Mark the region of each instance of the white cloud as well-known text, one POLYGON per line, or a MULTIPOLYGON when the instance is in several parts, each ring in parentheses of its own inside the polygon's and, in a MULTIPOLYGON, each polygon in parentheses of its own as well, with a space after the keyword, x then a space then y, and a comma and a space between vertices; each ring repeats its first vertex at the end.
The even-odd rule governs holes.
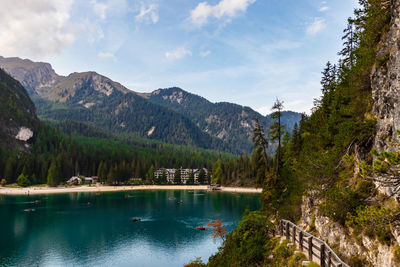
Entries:
POLYGON ((13 56, 28 57, 35 59, 52 56, 60 54, 65 47, 74 42, 76 36, 70 21, 70 9, 75 0, 43 0, 39 1, 25 0, 2 0, 0 11, 0 55, 7 56, 13 56))
POLYGON ((141 3, 141 6, 140 11, 138 15, 136 15, 135 20, 138 22, 143 22, 148 24, 153 23, 151 24, 156 24, 159 20, 158 9, 158 5, 154 4, 151 4, 147 6, 143 3, 141 3))
POLYGON ((167 52, 165 53, 165 57, 169 60, 173 60, 180 59, 186 56, 187 55, 192 55, 192 52, 184 47, 185 46, 182 46, 172 51, 167 52))
POLYGON ((327 6, 322 6, 319 10, 320 12, 324 12, 329 10, 330 8, 327 6))
POLYGON ((207 23, 209 17, 213 17, 219 19, 225 17, 229 19, 235 17, 241 13, 246 11, 248 7, 257 0, 221 0, 218 4, 214 5, 210 5, 206 2, 199 3, 195 9, 191 10, 190 14, 190 18, 192 23, 200 27, 207 23))
POLYGON ((312 36, 317 34, 326 28, 326 23, 324 19, 320 18, 315 18, 313 23, 307 27, 306 31, 307 35, 311 35, 312 36))
POLYGON ((109 52, 100 52, 99 54, 98 52, 98 57, 102 59, 115 59, 115 55, 113 53, 109 52))
POLYGON ((209 50, 205 50, 207 51, 201 51, 200 54, 201 57, 206 57, 211 54, 211 51, 209 50))
POLYGON ((108 7, 107 5, 103 3, 97 2, 97 0, 91 0, 90 2, 93 7, 93 9, 95 13, 99 18, 103 20, 106 19, 106 14, 108 7))

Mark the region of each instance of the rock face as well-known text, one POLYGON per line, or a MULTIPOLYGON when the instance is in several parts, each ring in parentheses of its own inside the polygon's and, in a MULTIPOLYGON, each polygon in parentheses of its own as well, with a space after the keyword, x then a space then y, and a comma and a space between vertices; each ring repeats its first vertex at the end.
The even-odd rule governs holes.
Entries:
POLYGON ((329 218, 324 216, 317 210, 316 205, 318 204, 318 200, 308 197, 304 197, 302 207, 302 217, 299 226, 306 230, 314 223, 315 228, 318 233, 317 237, 323 240, 329 244, 331 248, 335 248, 336 253, 340 252, 341 258, 345 261, 354 256, 358 256, 366 259, 370 266, 391 267, 399 266, 394 262, 393 255, 393 246, 389 246, 379 243, 379 241, 363 236, 358 240, 354 239, 351 234, 352 230, 344 227, 338 223, 332 222, 329 218))
POLYGON ((44 93, 60 78, 55 72, 52 68, 50 64, 41 62, 34 62, 28 59, 22 59, 14 57, 12 58, 5 58, 0 56, 0 67, 4 69, 12 76, 19 81, 26 89, 30 95, 34 95, 39 92, 44 93))
POLYGON ((392 19, 390 29, 388 33, 381 42, 377 52, 378 63, 374 66, 371 75, 372 96, 374 101, 373 112, 377 119, 377 132, 374 143, 374 147, 380 152, 386 150, 394 151, 400 149, 394 144, 399 141, 397 131, 400 130, 400 1, 392 1, 392 19))
POLYGON ((10 76, 7 73, 0 69, 0 145, 3 145, 11 150, 17 148, 24 151, 29 150, 29 142, 36 132, 39 126, 39 121, 36 116, 34 104, 29 97, 27 92, 21 84, 10 76))
POLYGON ((15 138, 21 141, 25 141, 25 142, 29 140, 29 139, 33 137, 33 131, 30 129, 25 127, 21 127, 19 130, 19 131, 16 137, 15 138))

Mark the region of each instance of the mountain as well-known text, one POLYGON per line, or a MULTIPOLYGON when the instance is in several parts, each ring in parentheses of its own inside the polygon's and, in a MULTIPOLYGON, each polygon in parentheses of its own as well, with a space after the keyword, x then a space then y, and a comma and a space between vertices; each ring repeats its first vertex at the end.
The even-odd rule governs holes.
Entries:
POLYGON ((4 146, 11 150, 17 147, 22 150, 26 150, 29 148, 29 144, 33 139, 37 129, 39 121, 35 113, 35 107, 29 96, 23 86, 17 81, 8 75, 7 73, 0 69, 0 146, 4 146))
MULTIPOLYGON (((154 139, 175 144, 191 145, 206 148, 237 153, 250 151, 252 147, 251 139, 254 126, 254 120, 256 117, 267 130, 272 123, 271 118, 263 116, 250 108, 226 102, 213 103, 204 98, 187 92, 179 88, 160 89, 150 93, 137 93, 110 79, 95 72, 73 73, 67 76, 60 76, 53 70, 50 64, 41 62, 35 62, 25 59, 0 57, 0 66, 22 83, 26 87, 36 106, 38 116, 43 119, 60 121, 67 120, 86 123, 90 126, 99 128, 107 133, 129 135, 154 139)), ((282 120, 288 122, 290 132, 295 122, 299 121, 300 114, 293 112, 285 112, 282 120)), ((271 153, 274 147, 272 143, 271 153)))
MULTIPOLYGON (((159 89, 149 94, 143 95, 152 102, 172 109, 184 115, 189 118, 204 132, 230 143, 233 143, 242 150, 246 151, 250 151, 252 147, 252 138, 254 126, 254 119, 258 119, 267 132, 273 121, 270 115, 265 117, 252 109, 247 107, 225 102, 213 103, 204 98, 187 92, 174 86, 173 88, 159 89)), ((282 112, 282 123, 286 124, 288 132, 291 132, 295 123, 299 122, 301 118, 301 114, 296 112, 288 111, 282 112)), ((274 147, 273 143, 270 147, 274 147)))
POLYGON ((184 116, 173 111, 152 103, 134 92, 129 90, 120 84, 94 72, 73 73, 67 76, 57 75, 48 63, 36 63, 29 60, 24 60, 17 58, 6 58, 0 57, 0 66, 21 82, 27 88, 37 108, 37 114, 41 119, 62 121, 66 119, 88 123, 110 133, 127 134, 159 140, 170 143, 188 145, 230 151, 234 151, 221 141, 199 130, 197 126, 184 116))

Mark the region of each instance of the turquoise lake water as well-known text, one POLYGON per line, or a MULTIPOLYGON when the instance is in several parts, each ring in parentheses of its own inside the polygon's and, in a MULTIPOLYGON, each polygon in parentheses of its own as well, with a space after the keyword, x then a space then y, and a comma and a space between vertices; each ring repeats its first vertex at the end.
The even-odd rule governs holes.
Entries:
POLYGON ((201 231, 196 229, 197 226, 205 226, 209 221, 219 219, 229 232, 234 229, 247 206, 254 210, 259 208, 259 194, 245 194, 220 192, 216 193, 196 191, 161 190, 159 191, 144 191, 97 193, 77 193, 34 196, 0 196, 0 266, 182 266, 197 257, 207 261, 208 257, 217 252, 220 241, 214 244, 211 230, 201 231), (132 222, 132 218, 141 218, 141 222, 132 222), (25 209, 34 209, 31 213, 25 209), (177 203, 182 200, 182 204, 177 203))

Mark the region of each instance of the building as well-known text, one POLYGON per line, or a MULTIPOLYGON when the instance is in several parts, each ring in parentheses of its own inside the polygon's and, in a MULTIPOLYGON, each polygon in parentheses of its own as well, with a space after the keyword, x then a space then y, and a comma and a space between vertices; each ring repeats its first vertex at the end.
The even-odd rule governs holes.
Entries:
MULTIPOLYGON (((182 184, 186 184, 191 172, 193 172, 194 176, 194 180, 196 184, 197 183, 200 171, 200 169, 184 169, 182 168, 178 169, 174 169, 160 168, 155 170, 154 175, 155 179, 160 179, 162 175, 164 170, 166 175, 167 181, 169 183, 174 183, 174 178, 176 171, 180 171, 181 173, 181 182, 182 184)), ((204 169, 206 176, 208 172, 206 168, 204 168, 204 169)))
POLYGON ((94 176, 90 177, 85 177, 84 179, 85 183, 96 184, 98 182, 98 178, 97 176, 94 176))
POLYGON ((68 184, 73 185, 81 184, 82 183, 82 179, 77 176, 74 176, 70 178, 67 182, 68 184))

